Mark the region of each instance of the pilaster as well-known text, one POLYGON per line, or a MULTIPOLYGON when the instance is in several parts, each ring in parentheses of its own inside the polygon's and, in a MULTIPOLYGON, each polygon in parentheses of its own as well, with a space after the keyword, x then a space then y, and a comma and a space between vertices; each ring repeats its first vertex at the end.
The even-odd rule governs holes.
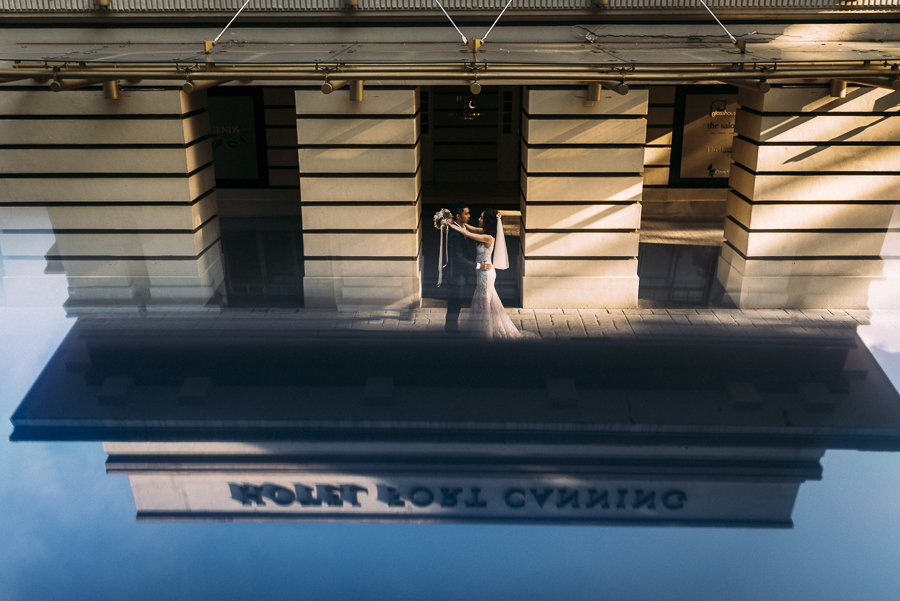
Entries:
POLYGON ((897 274, 900 263, 900 174, 900 101, 894 91, 864 87, 848 87, 845 98, 830 98, 828 86, 776 86, 767 94, 741 89, 736 124, 725 239, 717 276, 736 305, 747 308, 871 308, 900 306, 897 274))
POLYGON ((46 273, 57 273, 66 277, 68 305, 204 303, 219 289, 223 276, 205 91, 188 96, 178 89, 123 88, 118 99, 105 99, 99 87, 52 93, 44 86, 37 88, 18 87, 0 90, 0 249, 3 255, 4 287, 8 304, 25 303, 47 283, 46 273))
POLYGON ((584 87, 530 87, 525 89, 523 98, 521 200, 523 220, 521 265, 523 306, 527 308, 549 308, 636 307, 638 294, 637 262, 643 180, 642 176, 647 125, 648 91, 635 89, 623 96, 604 90, 599 102, 588 103, 584 87))
POLYGON ((296 90, 297 129, 305 262, 304 295, 306 307, 374 306, 401 307, 419 304, 421 297, 421 198, 421 169, 419 99, 418 88, 366 88, 363 101, 352 101, 347 87, 325 96, 318 88, 296 90))

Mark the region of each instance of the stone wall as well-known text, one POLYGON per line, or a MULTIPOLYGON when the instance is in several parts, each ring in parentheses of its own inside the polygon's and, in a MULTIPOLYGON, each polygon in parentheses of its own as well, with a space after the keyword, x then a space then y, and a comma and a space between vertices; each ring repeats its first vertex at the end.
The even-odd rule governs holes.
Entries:
POLYGON ((305 262, 304 295, 306 307, 337 307, 345 305, 391 307, 403 307, 417 304, 421 298, 421 170, 419 103, 418 88, 366 88, 362 102, 352 101, 347 86, 326 96, 317 88, 298 89, 296 93, 298 148, 305 262))
POLYGON ((648 94, 647 90, 633 90, 623 96, 604 90, 600 102, 588 103, 584 87, 528 87, 523 94, 521 205, 523 219, 521 268, 523 306, 527 308, 550 308, 633 307, 637 305, 638 284, 637 266, 644 156, 643 145, 646 139, 648 94))
POLYGON ((8 304, 31 295, 47 283, 44 273, 56 271, 67 277, 69 305, 106 303, 143 304, 204 303, 214 296, 223 280, 216 198, 205 91, 188 96, 177 88, 123 89, 116 100, 105 98, 99 87, 53 93, 43 88, 5 87, 0 92, 0 250, 3 256, 3 282, 8 304))
POLYGON ((870 308, 900 305, 896 278, 900 247, 900 234, 897 230, 900 209, 900 92, 868 87, 848 87, 845 98, 830 97, 828 85, 776 86, 767 94, 746 90, 740 92, 735 138, 724 246, 717 276, 736 305, 746 308, 870 308))

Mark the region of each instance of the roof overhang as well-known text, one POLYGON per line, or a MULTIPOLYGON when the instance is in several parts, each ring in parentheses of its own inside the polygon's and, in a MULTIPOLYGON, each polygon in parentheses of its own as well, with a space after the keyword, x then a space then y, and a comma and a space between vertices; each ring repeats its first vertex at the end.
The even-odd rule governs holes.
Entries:
POLYGON ((430 42, 363 43, 223 43, 204 53, 203 44, 24 44, 0 47, 0 60, 16 63, 10 68, 0 70, 0 80, 39 79, 98 81, 125 79, 200 81, 256 80, 321 83, 333 80, 444 82, 480 82, 486 84, 517 82, 551 82, 688 83, 700 81, 767 81, 794 79, 856 79, 877 78, 873 82, 890 88, 900 71, 900 42, 783 42, 748 43, 743 51, 726 40, 694 42, 653 37, 634 42, 595 43, 489 43, 474 52, 460 43, 430 42))

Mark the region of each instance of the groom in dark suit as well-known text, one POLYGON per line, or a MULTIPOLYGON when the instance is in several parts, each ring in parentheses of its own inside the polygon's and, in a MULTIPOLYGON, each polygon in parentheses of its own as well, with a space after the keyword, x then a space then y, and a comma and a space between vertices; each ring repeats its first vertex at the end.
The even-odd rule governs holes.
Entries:
MULTIPOLYGON (((470 240, 450 227, 448 234, 449 275, 448 280, 448 302, 445 328, 446 332, 458 332, 458 320, 461 307, 467 286, 467 280, 473 270, 481 268, 490 269, 490 264, 486 262, 482 267, 476 261, 474 248, 470 240)), ((470 212, 468 206, 463 203, 454 203, 450 209, 454 216, 454 222, 461 227, 465 227, 470 218, 470 212)))

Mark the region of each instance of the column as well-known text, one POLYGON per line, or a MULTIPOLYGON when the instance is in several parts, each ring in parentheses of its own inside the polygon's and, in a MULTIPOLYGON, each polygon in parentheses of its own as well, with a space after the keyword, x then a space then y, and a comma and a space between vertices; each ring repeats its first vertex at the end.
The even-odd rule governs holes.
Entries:
POLYGON ((106 99, 99 87, 52 93, 44 86, 0 91, 0 242, 7 302, 13 304, 40 289, 48 271, 65 274, 69 306, 105 304, 200 304, 211 299, 223 281, 214 177, 205 92, 188 95, 177 89, 123 89, 118 100, 106 99))
POLYGON ((419 304, 421 297, 421 199, 419 95, 418 88, 365 88, 363 101, 351 101, 348 86, 325 96, 318 88, 296 90, 297 129, 305 263, 304 298, 307 307, 367 306, 400 308, 419 304))
POLYGON ((643 179, 644 143, 646 138, 648 95, 647 90, 633 90, 624 96, 604 90, 599 102, 587 103, 585 87, 528 87, 523 96, 521 199, 523 222, 521 266, 523 307, 531 308, 624 308, 637 306, 638 294, 637 262, 643 179))
POLYGON ((742 308, 866 308, 900 306, 897 283, 900 236, 895 229, 900 223, 900 153, 895 143, 900 137, 900 101, 896 92, 876 88, 848 87, 845 98, 831 98, 828 85, 783 85, 766 94, 745 90, 740 91, 735 137, 725 233, 726 238, 717 274, 730 298, 742 308))

